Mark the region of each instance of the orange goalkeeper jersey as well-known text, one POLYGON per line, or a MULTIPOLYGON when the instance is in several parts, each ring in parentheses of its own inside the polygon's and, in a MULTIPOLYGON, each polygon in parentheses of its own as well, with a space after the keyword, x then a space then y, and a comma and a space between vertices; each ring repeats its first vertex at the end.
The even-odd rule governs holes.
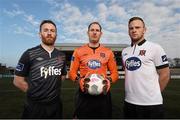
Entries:
POLYGON ((110 77, 112 78, 112 82, 115 82, 118 78, 118 74, 117 67, 113 52, 108 48, 107 48, 102 45, 95 49, 90 48, 88 45, 88 44, 85 45, 79 48, 75 49, 75 50, 72 57, 70 69, 69 74, 70 79, 74 81, 76 79, 78 70, 80 71, 80 77, 84 77, 87 73, 93 73, 102 74, 106 76, 107 76, 107 72, 109 69, 110 73, 110 77))

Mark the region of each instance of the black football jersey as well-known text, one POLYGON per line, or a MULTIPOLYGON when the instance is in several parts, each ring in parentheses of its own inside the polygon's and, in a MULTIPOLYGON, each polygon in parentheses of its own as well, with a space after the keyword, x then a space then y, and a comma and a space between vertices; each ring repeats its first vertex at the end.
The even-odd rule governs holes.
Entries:
POLYGON ((52 100, 59 96, 60 95, 61 79, 60 81, 61 75, 66 75, 67 73, 66 69, 65 54, 55 48, 51 53, 49 53, 40 45, 39 45, 24 52, 20 59, 16 68, 15 75, 25 77, 27 78, 27 80, 29 87, 27 91, 27 97, 32 100, 34 101, 47 102, 52 100))

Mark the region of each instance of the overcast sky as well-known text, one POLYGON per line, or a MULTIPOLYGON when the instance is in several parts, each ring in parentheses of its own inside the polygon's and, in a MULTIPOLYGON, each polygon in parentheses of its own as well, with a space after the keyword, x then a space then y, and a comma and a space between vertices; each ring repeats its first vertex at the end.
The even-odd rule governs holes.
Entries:
POLYGON ((16 66, 19 58, 26 49, 39 45, 41 41, 38 36, 39 24, 43 19, 50 19, 54 21, 57 25, 58 31, 58 37, 56 43, 84 43, 88 42, 87 34, 86 34, 88 25, 93 21, 98 21, 102 25, 103 31, 103 35, 100 43, 119 44, 130 44, 130 41, 127 30, 127 25, 129 18, 135 16, 139 16, 143 18, 146 24, 147 31, 145 36, 147 40, 158 43, 163 47, 169 58, 180 57, 180 0, 0 0, 0 63, 4 63, 8 66, 16 66))

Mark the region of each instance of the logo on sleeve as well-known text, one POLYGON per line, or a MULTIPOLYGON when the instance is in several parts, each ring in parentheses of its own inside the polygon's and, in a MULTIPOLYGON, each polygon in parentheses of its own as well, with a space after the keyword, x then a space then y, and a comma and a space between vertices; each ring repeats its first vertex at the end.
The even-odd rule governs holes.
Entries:
POLYGON ((129 58, 125 61, 125 65, 127 69, 127 70, 132 71, 139 69, 141 66, 141 60, 139 58, 135 57, 131 57, 129 58))
POLYGON ((16 67, 16 70, 19 71, 23 71, 24 67, 24 64, 20 63, 18 63, 16 67))
POLYGON ((168 61, 167 57, 168 56, 164 55, 161 57, 163 62, 164 62, 168 61))
POLYGON ((101 62, 97 60, 90 60, 89 62, 88 60, 87 66, 92 69, 96 69, 101 67, 101 62))

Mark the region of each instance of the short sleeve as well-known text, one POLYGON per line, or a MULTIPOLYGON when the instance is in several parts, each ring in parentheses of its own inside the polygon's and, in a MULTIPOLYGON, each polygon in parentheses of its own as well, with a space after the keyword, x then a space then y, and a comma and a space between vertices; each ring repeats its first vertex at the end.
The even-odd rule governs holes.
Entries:
POLYGON ((19 60, 15 70, 15 75, 24 77, 28 76, 29 72, 29 67, 30 69, 29 65, 30 67, 29 56, 28 51, 25 51, 19 60))
POLYGON ((157 45, 156 48, 154 58, 155 65, 157 69, 162 69, 160 68, 168 67, 169 66, 167 56, 164 50, 161 46, 157 45))
POLYGON ((64 61, 62 71, 61 70, 62 75, 66 75, 67 73, 67 67, 65 58, 66 58, 64 55, 64 61))

